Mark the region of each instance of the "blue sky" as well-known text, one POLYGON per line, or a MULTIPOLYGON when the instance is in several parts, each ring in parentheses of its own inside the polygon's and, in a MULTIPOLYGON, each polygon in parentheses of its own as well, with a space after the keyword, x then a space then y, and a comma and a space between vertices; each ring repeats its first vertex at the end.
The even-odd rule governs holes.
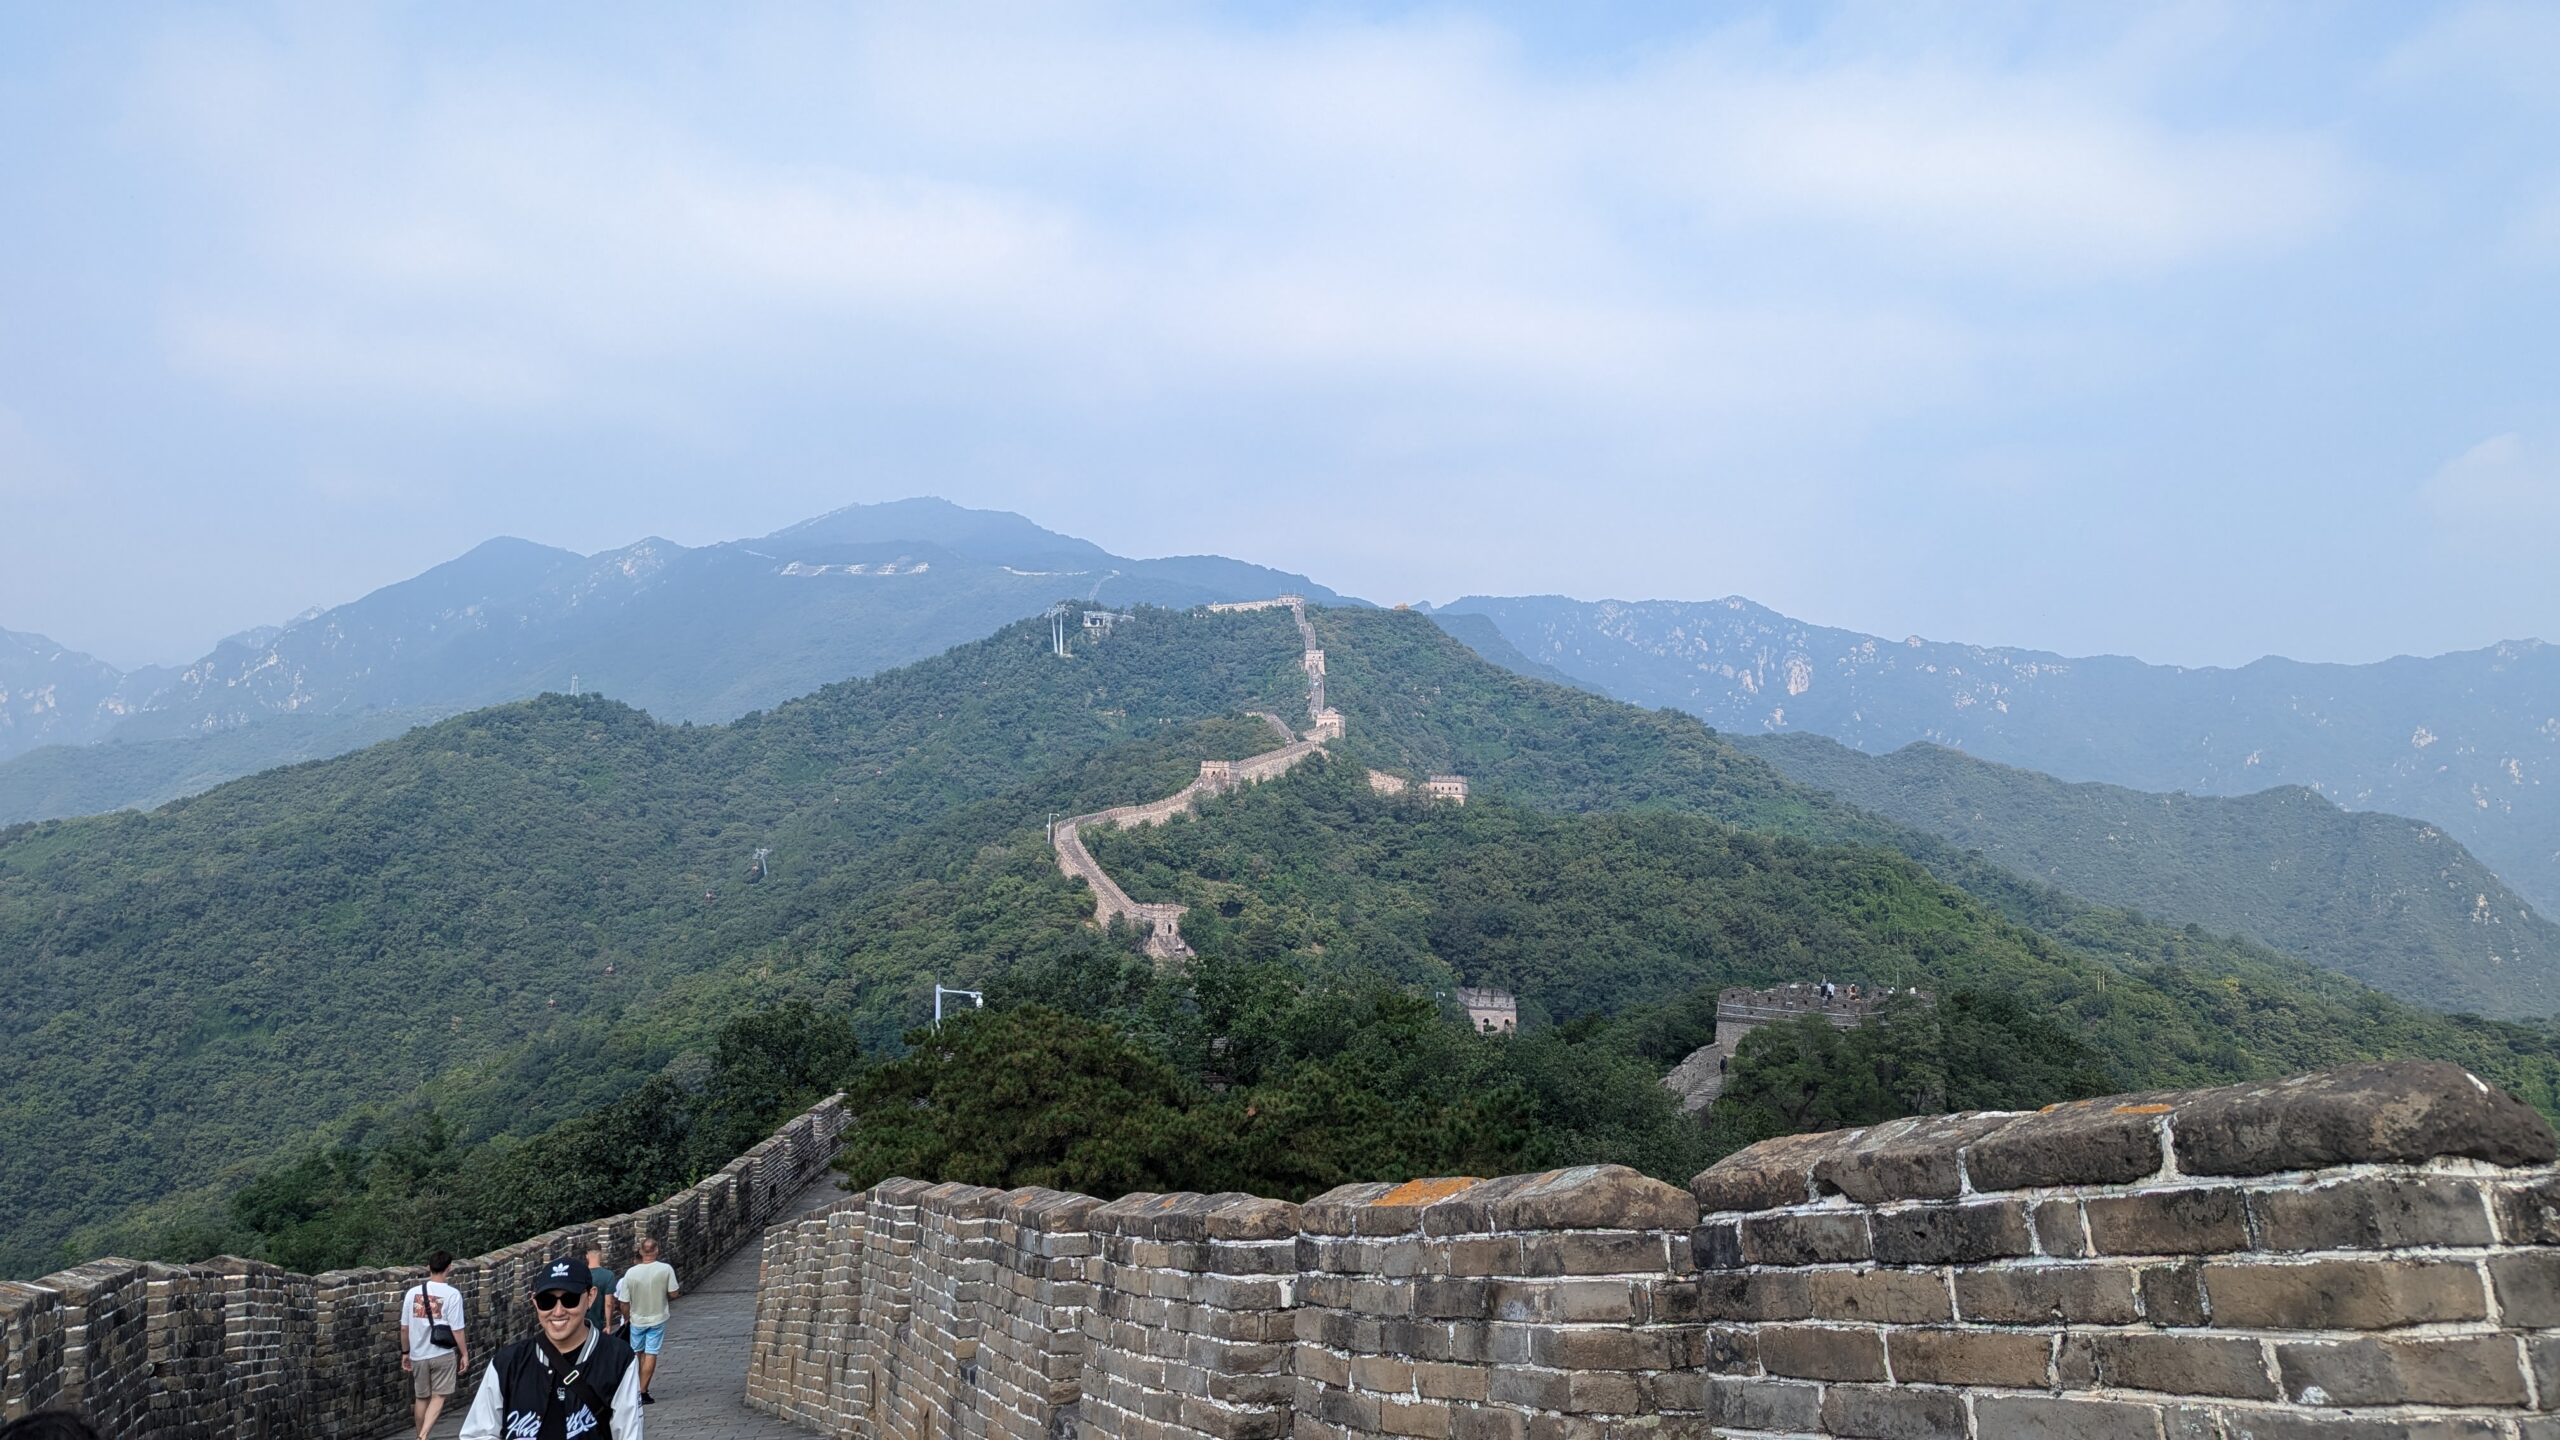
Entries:
POLYGON ((1282 7, 8 6, 0 27, 0 620, 130 663, 191 657, 222 633, 363 593, 502 532, 591 551, 654 533, 688 543, 758 533, 847 502, 928 493, 1023 513, 1129 554, 1228 552, 1390 602, 1476 592, 1755 599, 1824 624, 2188 663, 2369 658, 2560 633, 2560 94, 2560 6, 2463 5, 1282 7))

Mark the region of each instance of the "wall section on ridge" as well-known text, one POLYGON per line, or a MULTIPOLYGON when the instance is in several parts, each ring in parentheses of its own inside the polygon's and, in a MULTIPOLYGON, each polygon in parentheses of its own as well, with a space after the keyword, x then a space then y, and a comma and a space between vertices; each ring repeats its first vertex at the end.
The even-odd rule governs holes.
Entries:
MULTIPOLYGON (((305 1276, 234 1256, 186 1266, 102 1259, 29 1283, 0 1283, 0 1420, 55 1407, 78 1409, 115 1440, 337 1440, 376 1436, 409 1420, 410 1396, 391 1333, 400 1296, 426 1275, 422 1268, 355 1269, 305 1276)), ((605 1237, 624 1254, 640 1235, 656 1237, 676 1263, 707 1268, 760 1233, 794 1195, 826 1171, 844 1125, 841 1097, 830 1097, 703 1181, 641 1211, 562 1228, 455 1264, 450 1280, 463 1295, 475 1370, 465 1377, 466 1394, 495 1348, 534 1329, 526 1282, 543 1259, 572 1244, 605 1237)))
POLYGON ((1298 1207, 1242 1195, 1137 1195, 1120 1200, 896 1181, 767 1235, 750 1404, 836 1435, 881 1439, 1122 1440, 1632 1440, 1644 1436, 2206 1440, 2307 1436, 2560 1440, 2560 1176, 2551 1129, 2527 1107, 2451 1065, 2407 1061, 2206 1091, 2116 1097, 2031 1113, 1934 1117, 1755 1145, 1676 1188, 1609 1165, 1510 1177, 1344 1186, 1298 1207))

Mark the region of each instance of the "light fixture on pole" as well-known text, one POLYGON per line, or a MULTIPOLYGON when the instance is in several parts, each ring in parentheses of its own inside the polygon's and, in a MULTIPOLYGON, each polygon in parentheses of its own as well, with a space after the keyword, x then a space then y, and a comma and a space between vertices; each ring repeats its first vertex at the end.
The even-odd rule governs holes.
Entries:
POLYGON ((975 1008, 983 1009, 984 999, 982 992, 970 990, 944 987, 937 982, 934 986, 934 1025, 939 1026, 943 1019, 943 1000, 946 995, 965 996, 975 1002, 975 1008))

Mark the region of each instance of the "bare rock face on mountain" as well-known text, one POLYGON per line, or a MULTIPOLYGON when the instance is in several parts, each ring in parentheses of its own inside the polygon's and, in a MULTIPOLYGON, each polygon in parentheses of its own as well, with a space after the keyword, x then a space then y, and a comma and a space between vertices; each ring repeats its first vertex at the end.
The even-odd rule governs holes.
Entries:
POLYGON ((1483 617, 1526 659, 1623 701, 1682 709, 1736 735, 1807 730, 1873 753, 1924 740, 2070 780, 2101 781, 2145 790, 2230 795, 2301 785, 2345 807, 2423 818, 2457 837, 2535 906, 2560 910, 2560 647, 2526 639, 2468 652, 2359 665, 2308 664, 2273 657, 2232 669, 2151 665, 2124 657, 2079 658, 2038 651, 1875 636, 1800 622, 1737 597, 1705 602, 1583 602, 1557 597, 1468 597, 1438 613, 1483 617))

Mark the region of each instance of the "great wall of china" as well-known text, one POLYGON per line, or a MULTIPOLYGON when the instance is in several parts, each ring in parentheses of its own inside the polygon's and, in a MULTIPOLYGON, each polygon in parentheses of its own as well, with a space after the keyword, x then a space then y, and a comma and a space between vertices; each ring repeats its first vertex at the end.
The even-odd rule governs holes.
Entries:
POLYGON ((1206 608, 1214 612, 1238 612, 1277 608, 1290 609, 1302 640, 1302 667, 1309 683, 1308 730, 1300 737, 1278 715, 1252 711, 1273 725, 1287 742, 1275 749, 1236 761, 1202 760, 1199 777, 1172 795, 1151 803, 1115 807, 1054 822, 1050 839, 1062 873, 1085 881, 1095 898, 1095 923, 1105 929, 1123 919, 1144 935, 1144 952, 1162 961, 1188 957, 1194 953, 1181 934, 1182 904, 1136 902, 1094 859, 1079 833, 1087 826, 1156 825, 1193 811, 1201 799, 1274 778, 1323 750, 1326 742, 1344 734, 1344 718, 1326 703, 1324 652, 1318 645, 1301 596, 1283 596, 1271 600, 1214 604, 1206 608))
POLYGON ((1720 1436, 1771 1440, 2550 1440, 2560 1437, 2560 1178, 2551 1128, 2530 1108, 2451 1065, 2403 1061, 2221 1089, 2076 1102, 2033 1113, 1935 1117, 1763 1142, 1674 1187, 1610 1165, 1521 1176, 1345 1185, 1300 1205, 1237 1194, 1094 1196, 893 1180, 773 1231, 763 1254, 748 1404, 829 1435, 871 1440, 1635 1440, 1720 1436))
MULTIPOLYGON (((410 1388, 390 1339, 399 1297, 426 1274, 419 1268, 350 1269, 306 1276, 256 1261, 225 1257, 187 1266, 105 1258, 30 1282, 0 1282, 0 1420, 60 1407, 83 1413, 110 1440, 348 1440, 385 1435, 410 1423, 410 1388)), ((845 1124, 840 1098, 831 1097, 707 1178, 643 1210, 564 1227, 455 1264, 450 1280, 463 1295, 476 1368, 505 1341, 534 1333, 527 1281, 535 1267, 574 1243, 599 1240, 614 1254, 630 1254, 640 1236, 652 1236, 686 1272, 706 1272, 786 1212, 790 1201, 826 1172, 845 1124)))

